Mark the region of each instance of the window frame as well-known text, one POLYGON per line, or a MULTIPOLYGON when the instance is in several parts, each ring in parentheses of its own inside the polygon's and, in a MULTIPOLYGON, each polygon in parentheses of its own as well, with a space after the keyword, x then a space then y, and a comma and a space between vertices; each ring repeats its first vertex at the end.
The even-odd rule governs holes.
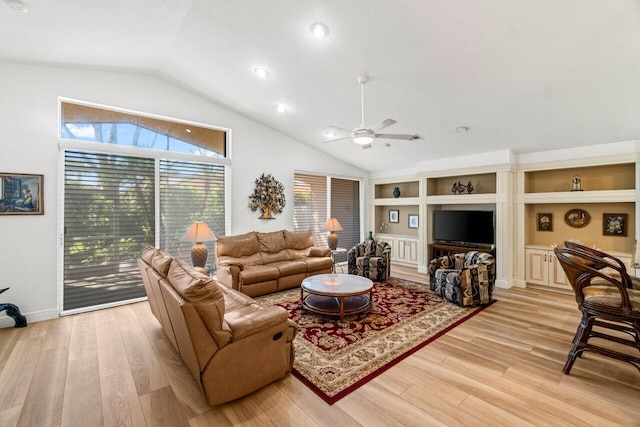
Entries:
MULTIPOLYGON (((225 182, 225 234, 229 234, 231 229, 232 207, 231 198, 232 130, 228 128, 175 118, 78 100, 59 96, 58 101, 57 128, 58 154, 57 183, 57 234, 58 238, 57 247, 57 301, 59 314, 63 316, 147 300, 147 297, 104 304, 99 306, 95 306, 64 311, 64 254, 65 170, 65 155, 67 151, 121 155, 153 159, 156 167, 154 195, 156 212, 160 213, 160 173, 159 164, 161 159, 178 160, 219 165, 224 166, 225 182), (187 125, 203 127, 226 132, 226 145, 225 150, 228 155, 224 158, 146 148, 123 146, 99 142, 78 141, 61 138, 62 102, 72 103, 164 120, 187 125)), ((155 225, 157 231, 160 226, 160 216, 156 214, 155 225)), ((156 232, 155 245, 159 245, 160 235, 156 232)))

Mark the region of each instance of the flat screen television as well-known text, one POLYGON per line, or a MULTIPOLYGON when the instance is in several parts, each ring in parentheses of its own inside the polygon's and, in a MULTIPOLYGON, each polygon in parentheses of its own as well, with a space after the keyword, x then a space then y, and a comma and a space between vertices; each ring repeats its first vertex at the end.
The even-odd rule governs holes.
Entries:
POLYGON ((438 210, 434 212, 434 240, 440 242, 464 244, 481 244, 494 245, 494 213, 491 211, 467 211, 445 210, 438 210))

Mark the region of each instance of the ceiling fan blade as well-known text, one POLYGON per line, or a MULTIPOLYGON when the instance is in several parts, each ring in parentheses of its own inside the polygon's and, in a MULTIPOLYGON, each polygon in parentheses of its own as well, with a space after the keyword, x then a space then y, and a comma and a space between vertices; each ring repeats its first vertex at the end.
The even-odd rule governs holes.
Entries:
POLYGON ((368 149, 372 147, 372 143, 370 143, 368 144, 360 146, 363 148, 361 149, 368 149))
POLYGON ((323 144, 340 141, 342 140, 346 140, 351 139, 351 136, 346 136, 348 137, 343 137, 329 140, 323 141, 322 142, 323 144))
POLYGON ((424 139, 423 137, 418 134, 376 134, 375 137, 377 138, 386 139, 407 140, 412 141, 417 140, 424 139))
POLYGON ((395 121, 395 120, 388 118, 372 126, 371 129, 375 132, 377 132, 398 122, 395 121))
POLYGON ((325 125, 326 128, 329 128, 337 131, 342 132, 349 134, 353 131, 351 130, 340 127, 331 125, 325 125))

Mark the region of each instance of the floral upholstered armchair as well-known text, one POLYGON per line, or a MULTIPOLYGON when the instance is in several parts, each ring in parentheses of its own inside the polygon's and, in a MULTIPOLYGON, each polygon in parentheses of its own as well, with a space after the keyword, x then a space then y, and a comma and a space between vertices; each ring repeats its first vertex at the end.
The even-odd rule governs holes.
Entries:
POLYGON ((495 281, 495 259, 491 254, 477 251, 469 251, 469 252, 440 257, 430 261, 429 267, 430 283, 430 289, 448 301, 460 306, 482 305, 490 303, 492 299, 492 293, 495 281))
POLYGON ((373 281, 384 281, 388 279, 390 275, 390 258, 391 246, 385 242, 377 242, 374 240, 368 240, 358 244, 350 249, 347 254, 348 262, 348 273, 369 278, 373 281))

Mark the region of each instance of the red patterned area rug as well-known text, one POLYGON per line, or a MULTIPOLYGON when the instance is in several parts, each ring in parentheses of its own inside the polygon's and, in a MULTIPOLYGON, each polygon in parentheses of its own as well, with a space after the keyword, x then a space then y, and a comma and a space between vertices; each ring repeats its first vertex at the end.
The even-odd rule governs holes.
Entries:
POLYGON ((346 316, 343 320, 336 317, 314 314, 302 309, 300 301, 300 288, 255 298, 263 305, 279 305, 288 310, 290 318, 300 326, 294 343, 296 350, 293 374, 328 403, 332 404, 437 338, 481 311, 484 307, 462 308, 447 302, 430 291, 427 285, 409 281, 392 278, 386 282, 374 284, 373 306, 368 313, 346 316))

